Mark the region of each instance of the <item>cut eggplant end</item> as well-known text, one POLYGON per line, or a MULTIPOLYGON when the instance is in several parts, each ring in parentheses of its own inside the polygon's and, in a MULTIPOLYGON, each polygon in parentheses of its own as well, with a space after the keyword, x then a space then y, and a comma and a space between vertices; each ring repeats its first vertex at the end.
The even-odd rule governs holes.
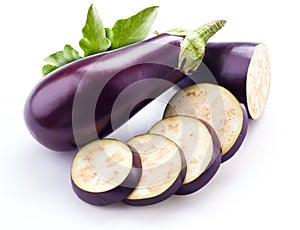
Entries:
POLYGON ((261 117, 267 102, 270 86, 271 75, 270 68, 270 64, 269 55, 265 44, 261 43, 256 46, 248 68, 246 84, 246 91, 247 105, 249 114, 252 119, 256 120, 261 117))
POLYGON ((137 136, 128 141, 128 144, 138 152, 140 156, 142 164, 142 175, 138 184, 131 194, 125 199, 123 201, 128 204, 137 206, 154 204, 162 201, 168 198, 178 190, 182 183, 186 172, 183 166, 185 164, 182 155, 180 148, 172 141, 164 136, 151 134, 144 134, 146 135, 137 136))
POLYGON ((139 156, 127 145, 119 141, 111 139, 104 139, 92 142, 81 149, 76 155, 73 161, 71 169, 71 176, 73 188, 78 197, 88 203, 101 206, 107 205, 121 201, 133 191, 141 176, 141 162, 139 156))
POLYGON ((205 171, 209 164, 212 158, 213 152, 213 142, 210 133, 204 124, 199 120, 191 117, 185 116, 174 116, 162 120, 157 123, 150 129, 149 133, 162 135, 168 138, 177 144, 181 149, 184 155, 187 166, 187 172, 183 184, 187 184, 193 181, 201 175, 205 171))
POLYGON ((165 111, 164 118, 172 116, 179 115, 191 116, 206 122, 214 129, 222 147, 222 155, 225 155, 234 145, 241 133, 244 120, 244 115, 239 102, 228 90, 223 87, 216 85, 205 83, 201 84, 196 84, 185 88, 177 92, 171 99, 165 111))

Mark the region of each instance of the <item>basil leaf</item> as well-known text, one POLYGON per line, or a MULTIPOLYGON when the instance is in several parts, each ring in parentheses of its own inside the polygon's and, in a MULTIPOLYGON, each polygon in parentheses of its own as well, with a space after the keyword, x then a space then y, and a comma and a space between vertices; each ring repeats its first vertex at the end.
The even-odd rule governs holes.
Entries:
POLYGON ((96 9, 93 5, 91 5, 88 11, 87 16, 86 23, 83 29, 82 30, 83 37, 80 41, 79 44, 80 46, 84 52, 84 56, 87 56, 105 51, 109 48, 111 44, 110 40, 106 38, 106 34, 100 17, 96 9))
POLYGON ((72 46, 67 44, 67 45, 64 46, 64 50, 60 51, 57 52, 52 54, 48 57, 44 59, 46 63, 47 62, 50 63, 43 66, 42 71, 44 76, 48 74, 54 70, 64 65, 74 61, 80 58, 81 58, 79 54, 72 46))
POLYGON ((126 46, 140 41, 145 39, 148 35, 150 30, 157 15, 158 11, 158 6, 155 6, 144 9, 135 15, 126 19, 117 20, 112 29, 106 28, 107 37, 111 40, 111 50, 126 46))

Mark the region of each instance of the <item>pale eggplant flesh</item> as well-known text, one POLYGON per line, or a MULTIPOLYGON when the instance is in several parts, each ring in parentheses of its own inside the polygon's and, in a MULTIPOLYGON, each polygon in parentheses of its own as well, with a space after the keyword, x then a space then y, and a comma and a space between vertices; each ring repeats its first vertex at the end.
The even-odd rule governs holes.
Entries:
POLYGON ((215 131, 221 144, 222 150, 222 162, 228 160, 230 155, 231 158, 241 145, 247 133, 248 121, 248 115, 236 98, 225 88, 214 84, 203 83, 201 84, 195 84, 187 87, 177 92, 171 99, 165 110, 164 117, 166 118, 171 116, 180 115, 191 116, 208 123, 215 131))
POLYGON ((127 145, 119 141, 110 139, 102 139, 90 143, 82 148, 76 155, 73 161, 71 171, 71 178, 72 186, 74 191, 80 199, 90 204, 100 206, 104 206, 120 202, 134 190, 141 177, 141 159, 134 149, 127 145))
POLYGON ((164 136, 153 134, 146 134, 134 137, 128 141, 128 144, 138 152, 140 156, 142 164, 142 176, 136 188, 128 197, 123 200, 124 203, 135 206, 140 206, 156 204, 165 200, 174 194, 179 189, 183 182, 186 172, 186 163, 181 149, 172 141, 164 136))
POLYGON ((187 166, 187 172, 182 185, 176 193, 176 194, 183 195, 189 194, 197 191, 210 181, 217 171, 221 162, 221 147, 218 139, 216 135, 212 134, 213 130, 207 123, 202 122, 198 119, 186 116, 172 116, 164 119, 158 122, 150 129, 149 133, 162 135, 165 136, 176 143, 182 150, 187 166))

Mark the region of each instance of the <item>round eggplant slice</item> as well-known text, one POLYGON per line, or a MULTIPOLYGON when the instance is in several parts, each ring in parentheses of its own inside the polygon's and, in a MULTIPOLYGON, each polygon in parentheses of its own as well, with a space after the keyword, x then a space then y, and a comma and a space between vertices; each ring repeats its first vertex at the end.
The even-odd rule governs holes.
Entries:
POLYGON ((127 145, 119 141, 110 139, 103 139, 92 142, 81 149, 74 158, 71 170, 71 179, 73 189, 79 198, 86 202, 94 205, 103 206, 112 204, 121 201, 131 193, 138 183, 141 176, 141 161, 139 155, 131 148, 127 145))
POLYGON ((165 111, 164 116, 165 118, 177 115, 185 115, 194 117, 208 123, 215 131, 221 144, 222 150, 222 162, 223 162, 233 156, 240 146, 247 132, 248 119, 247 114, 238 101, 228 90, 223 87, 216 85, 206 83, 202 84, 196 84, 185 88, 177 92, 171 99, 165 111), (229 152, 228 156, 225 155, 229 152))
POLYGON ((136 149, 140 156, 142 164, 142 175, 140 180, 134 191, 125 199, 123 201, 129 205, 140 206, 155 204, 168 198, 178 190, 182 184, 186 173, 185 161, 180 148, 172 141, 164 136, 151 134, 144 134, 146 135, 137 136, 128 141, 129 145, 136 149))
MULTIPOLYGON (((217 171, 221 162, 221 150, 218 139, 214 140, 209 130, 205 124, 196 118, 185 116, 174 116, 162 120, 158 122, 150 129, 149 133, 162 135, 168 138, 177 144, 181 149, 184 155, 187 166, 187 172, 182 185, 176 193, 177 194, 183 195, 192 193, 198 190, 206 184, 214 175, 217 171), (205 173, 213 163, 214 165, 212 173, 205 173)), ((215 135, 214 138, 218 138, 215 135)))

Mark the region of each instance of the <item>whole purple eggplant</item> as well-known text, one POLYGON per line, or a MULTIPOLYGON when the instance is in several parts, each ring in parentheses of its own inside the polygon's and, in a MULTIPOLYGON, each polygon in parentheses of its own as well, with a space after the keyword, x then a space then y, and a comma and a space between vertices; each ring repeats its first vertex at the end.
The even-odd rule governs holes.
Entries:
POLYGON ((171 34, 162 34, 144 41, 118 49, 98 54, 78 60, 62 67, 51 73, 35 87, 27 99, 24 112, 25 120, 28 128, 35 139, 47 148, 59 151, 66 151, 73 150, 96 139, 104 137, 128 121, 130 117, 156 97, 185 77, 185 73, 191 73, 199 66, 203 58, 207 40, 225 25, 226 21, 220 20, 211 22, 200 27, 193 32, 184 32, 176 30, 171 34), (193 42, 197 42, 197 51, 193 42), (179 71, 178 66, 184 71, 179 71))
POLYGON ((34 88, 26 102, 24 113, 26 123, 31 133, 37 141, 48 148, 59 151, 67 151, 76 149, 78 145, 83 145, 99 137, 103 137, 128 120, 129 114, 133 115, 138 109, 130 110, 144 101, 150 102, 149 98, 155 98, 167 89, 173 84, 182 79, 186 75, 175 69, 178 59, 182 37, 163 34, 139 43, 116 50, 95 55, 74 62, 62 67, 50 74, 34 88), (111 119, 114 102, 127 87, 130 95, 122 97, 122 105, 114 108, 114 120, 111 119))

